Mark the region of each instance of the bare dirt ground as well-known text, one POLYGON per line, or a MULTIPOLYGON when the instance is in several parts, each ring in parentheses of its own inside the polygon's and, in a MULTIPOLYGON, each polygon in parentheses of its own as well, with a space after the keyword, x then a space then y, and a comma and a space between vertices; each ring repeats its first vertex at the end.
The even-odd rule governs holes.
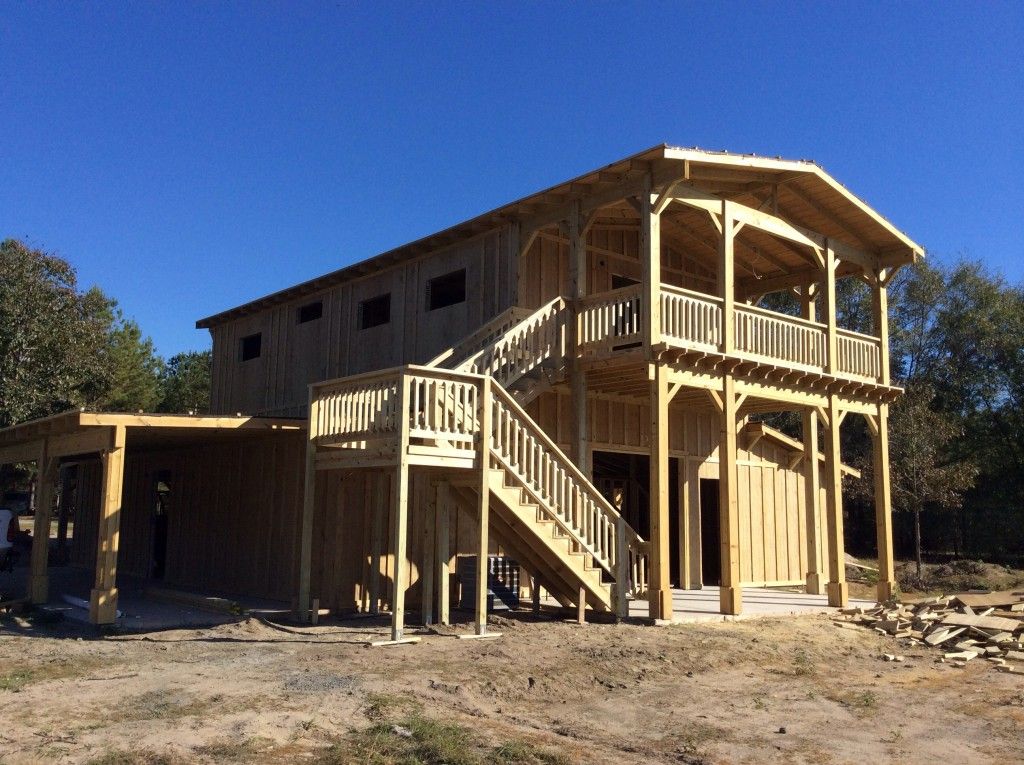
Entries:
POLYGON ((493 619, 503 636, 494 640, 456 640, 451 633, 426 635, 418 645, 367 649, 362 641, 383 635, 382 624, 359 620, 298 630, 249 619, 218 628, 96 638, 61 626, 31 625, 8 617, 0 623, 0 763, 77 762, 116 764, 210 762, 427 763, 703 763, 1024 762, 1024 679, 994 671, 981 660, 961 669, 937 662, 935 651, 905 652, 893 639, 865 630, 838 627, 826 616, 664 627, 493 619), (903 652, 903 663, 883 662, 881 654, 903 652))

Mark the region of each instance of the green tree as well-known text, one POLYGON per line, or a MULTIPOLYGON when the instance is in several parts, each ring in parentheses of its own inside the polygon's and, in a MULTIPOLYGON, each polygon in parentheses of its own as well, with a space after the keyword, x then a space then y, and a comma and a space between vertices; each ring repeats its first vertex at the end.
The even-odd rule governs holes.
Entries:
POLYGON ((108 386, 96 404, 99 408, 109 411, 154 411, 161 400, 161 379, 163 367, 162 361, 155 353, 152 339, 142 336, 142 331, 134 320, 124 318, 115 306, 114 318, 107 336, 106 355, 108 386))
POLYGON ((86 405, 105 387, 103 354, 109 323, 109 302, 98 290, 79 293, 75 271, 66 261, 12 239, 0 242, 0 353, 0 427, 86 405))
POLYGON ((209 412, 212 352, 208 351, 181 353, 171 357, 164 367, 162 378, 162 398, 158 411, 165 412, 205 414, 209 412))

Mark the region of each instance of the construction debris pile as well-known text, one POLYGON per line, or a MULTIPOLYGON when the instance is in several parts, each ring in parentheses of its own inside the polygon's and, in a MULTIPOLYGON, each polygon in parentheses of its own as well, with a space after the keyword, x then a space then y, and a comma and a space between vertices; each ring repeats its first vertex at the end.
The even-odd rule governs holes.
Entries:
MULTIPOLYGON (((857 624, 903 640, 908 647, 925 646, 939 649, 944 653, 936 660, 962 667, 974 659, 986 659, 999 671, 1024 674, 1024 591, 989 593, 968 593, 932 598, 912 603, 889 602, 869 609, 856 607, 841 611, 843 622, 857 624)), ((887 661, 903 661, 903 656, 885 655, 887 661)))

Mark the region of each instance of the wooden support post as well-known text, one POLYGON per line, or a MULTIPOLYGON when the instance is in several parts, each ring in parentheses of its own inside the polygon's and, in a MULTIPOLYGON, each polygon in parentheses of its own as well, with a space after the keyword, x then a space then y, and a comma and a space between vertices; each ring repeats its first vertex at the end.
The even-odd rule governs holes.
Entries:
POLYGON ((651 444, 649 471, 650 566, 649 613, 651 618, 661 620, 671 620, 673 616, 672 595, 670 579, 669 463, 669 413, 668 368, 660 364, 651 364, 649 374, 651 381, 650 390, 651 444))
POLYGON ((740 614, 742 607, 742 591, 740 585, 739 517, 738 496, 738 441, 737 437, 738 423, 738 402, 733 375, 726 373, 723 382, 721 420, 721 432, 719 444, 719 498, 721 577, 720 586, 720 613, 733 615, 740 614))
POLYGON ((449 485, 445 480, 438 484, 436 492, 435 521, 435 540, 436 546, 435 559, 438 596, 437 601, 437 611, 438 623, 445 625, 450 624, 450 607, 449 600, 450 578, 450 532, 449 519, 450 508, 449 485))
POLYGON ((820 561, 821 534, 820 521, 820 481, 818 425, 818 414, 812 409, 806 409, 803 413, 803 435, 804 457, 803 468, 804 482, 806 545, 807 564, 805 590, 809 594, 824 594, 824 579, 822 575, 820 561))
POLYGON ((384 473, 371 473, 367 479, 372 486, 372 492, 373 500, 370 504, 372 515, 370 550, 369 593, 369 610, 371 614, 379 614, 381 605, 381 569, 384 550, 385 521, 389 513, 385 501, 385 492, 386 486, 384 473))
POLYGON ((534 576, 531 579, 531 602, 532 612, 535 618, 540 615, 540 606, 541 602, 540 595, 540 585, 538 577, 534 576))
POLYGON ((721 349, 723 354, 729 355, 735 351, 735 273, 734 240, 735 225, 730 202, 723 200, 721 214, 722 235, 720 241, 717 275, 717 292, 722 301, 722 334, 721 349))
POLYGON ((687 458, 678 458, 677 472, 678 552, 678 584, 681 589, 692 589, 693 585, 691 548, 693 544, 694 530, 691 517, 690 481, 687 458))
POLYGON ((644 324, 644 344, 649 354, 652 348, 661 343, 661 307, 660 303, 661 283, 661 259, 660 214, 653 208, 651 178, 648 174, 644 180, 640 201, 640 227, 639 254, 641 262, 642 284, 641 310, 647 314, 644 324))
POLYGON ((848 600, 848 590, 845 578, 845 551, 844 544, 840 432, 841 416, 837 395, 829 395, 827 438, 825 446, 825 481, 827 505, 827 531, 828 543, 827 547, 829 578, 827 589, 829 605, 835 607, 846 607, 848 600))
POLYGON ((44 439, 37 462, 37 474, 35 486, 35 514, 33 528, 33 542, 31 552, 29 588, 27 594, 32 604, 45 604, 49 599, 48 572, 50 526, 54 492, 54 485, 58 475, 59 460, 48 456, 48 442, 44 439))
POLYGON ((315 511, 316 470, 315 466, 317 429, 319 404, 315 397, 311 386, 309 391, 308 404, 309 416, 307 434, 302 513, 300 528, 300 547, 299 576, 296 619, 301 622, 309 622, 310 614, 313 523, 315 511))
POLYGON ((421 614, 423 626, 428 626, 434 623, 434 612, 433 608, 435 592, 434 576, 435 572, 434 559, 435 549, 436 489, 430 502, 424 502, 422 511, 423 523, 421 581, 421 614))
POLYGON ((491 393, 491 377, 485 377, 481 382, 481 393, 480 397, 478 458, 480 471, 479 492, 479 511, 478 515, 479 529, 477 567, 476 618, 475 630, 477 635, 484 635, 487 631, 487 617, 489 570, 489 545, 490 453, 492 400, 491 393))
MULTIPOLYGON (((587 476, 591 475, 590 455, 588 441, 588 407, 586 377, 580 366, 580 358, 576 350, 579 340, 579 318, 572 323, 574 334, 572 345, 573 351, 570 363, 570 390, 574 414, 572 426, 573 445, 572 452, 573 458, 580 470, 587 476)), ((587 259, 586 234, 583 230, 583 224, 579 201, 575 200, 572 204, 569 218, 570 268, 570 293, 574 301, 574 309, 578 304, 578 300, 587 295, 587 259)))
POLYGON ((122 424, 113 428, 110 447, 100 454, 103 474, 98 524, 98 539, 95 586, 90 595, 90 622, 97 625, 115 623, 117 616, 118 591, 116 585, 116 576, 121 514, 126 430, 122 424))
POLYGON ((879 602, 885 602, 893 597, 895 590, 891 495, 891 481, 889 463, 888 422, 888 404, 880 404, 877 419, 877 433, 872 433, 873 447, 874 499, 875 504, 878 565, 877 597, 879 602))
POLYGON ((577 609, 577 622, 582 625, 586 622, 586 589, 581 585, 578 590, 577 609))
POLYGON ((616 617, 620 619, 627 618, 629 614, 629 599, 628 595, 630 583, 629 579, 630 575, 629 554, 625 519, 620 516, 617 520, 615 530, 616 542, 615 546, 616 554, 615 566, 614 605, 616 617))
POLYGON ((408 508, 409 502, 409 473, 408 454, 410 419, 408 410, 410 378, 405 372, 401 376, 399 399, 397 409, 399 421, 398 464, 393 473, 392 486, 392 506, 394 514, 394 534, 392 548, 394 559, 392 578, 391 627, 391 642, 404 640, 405 580, 407 565, 408 508))

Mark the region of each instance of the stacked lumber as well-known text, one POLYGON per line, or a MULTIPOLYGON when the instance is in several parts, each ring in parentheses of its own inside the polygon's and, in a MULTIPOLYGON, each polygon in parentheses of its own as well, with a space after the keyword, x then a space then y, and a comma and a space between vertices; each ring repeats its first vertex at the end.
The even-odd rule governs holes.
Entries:
MULTIPOLYGON (((913 603, 889 601, 872 608, 851 608, 841 610, 840 622, 856 624, 899 639, 908 647, 929 647, 943 652, 938 661, 962 667, 974 659, 982 659, 990 663, 999 671, 1024 674, 1024 591, 997 593, 969 593, 931 598, 913 603)), ((885 654, 886 661, 903 661, 903 656, 885 654)))

